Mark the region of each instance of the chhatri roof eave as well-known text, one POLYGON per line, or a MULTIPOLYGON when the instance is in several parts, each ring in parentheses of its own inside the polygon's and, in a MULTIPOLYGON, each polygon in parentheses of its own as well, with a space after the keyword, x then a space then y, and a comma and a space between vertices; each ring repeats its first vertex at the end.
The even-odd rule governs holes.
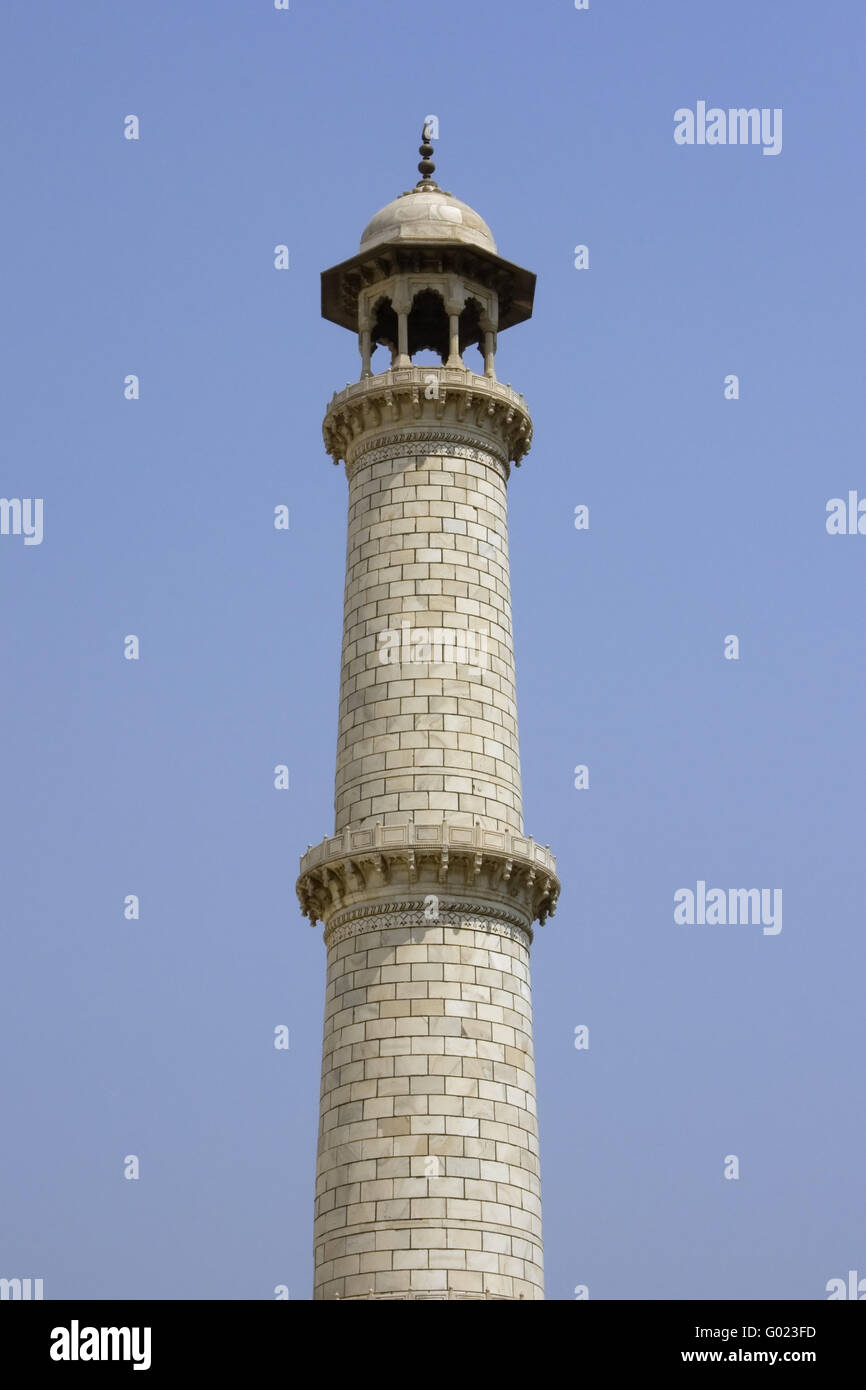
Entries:
MULTIPOLYGON (((346 306, 346 278, 361 278, 360 272, 366 267, 374 267, 384 259, 384 253, 439 248, 445 251, 464 251, 478 263, 480 269, 501 283, 504 278, 507 288, 506 303, 500 302, 499 331, 528 320, 532 314, 536 277, 534 273, 482 248, 447 240, 408 241, 399 239, 367 248, 345 261, 321 273, 321 309, 322 317, 354 332, 358 332, 357 309, 357 295, 350 296, 354 301, 351 312, 346 306)), ((383 272, 381 278, 387 278, 383 272)))

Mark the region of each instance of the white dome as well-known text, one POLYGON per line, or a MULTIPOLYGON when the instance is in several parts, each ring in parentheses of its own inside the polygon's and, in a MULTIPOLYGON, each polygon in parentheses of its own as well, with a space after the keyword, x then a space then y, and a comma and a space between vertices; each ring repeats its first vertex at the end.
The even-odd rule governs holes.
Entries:
POLYGON ((397 198, 377 212, 365 228, 361 239, 360 250, 365 251, 380 245, 397 242, 440 242, 473 245, 496 255, 497 247, 491 232, 484 220, 471 207, 442 190, 413 189, 397 198))

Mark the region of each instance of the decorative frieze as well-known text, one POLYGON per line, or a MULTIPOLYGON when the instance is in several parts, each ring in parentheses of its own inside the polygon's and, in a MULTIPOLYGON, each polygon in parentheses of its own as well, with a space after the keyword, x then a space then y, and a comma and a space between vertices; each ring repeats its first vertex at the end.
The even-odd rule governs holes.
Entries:
MULTIPOLYGON (((325 944, 331 947, 350 937, 392 929, 422 932, 431 925, 431 916, 423 901, 408 900, 346 909, 331 916, 325 935, 325 944)), ((533 934, 523 915, 503 907, 493 908, 485 905, 483 915, 479 915, 479 902, 454 901, 440 897, 436 906, 435 924, 449 929, 453 932, 478 931, 512 940, 527 948, 532 942, 533 934)))
POLYGON ((470 443, 464 432, 444 429, 425 432, 422 436, 410 428, 376 436, 368 441, 361 441, 351 454, 351 465, 347 464, 347 476, 351 477, 360 466, 366 466, 398 457, 426 457, 431 456, 460 459, 480 463, 495 470, 506 483, 511 473, 505 454, 490 443, 480 448, 470 443))

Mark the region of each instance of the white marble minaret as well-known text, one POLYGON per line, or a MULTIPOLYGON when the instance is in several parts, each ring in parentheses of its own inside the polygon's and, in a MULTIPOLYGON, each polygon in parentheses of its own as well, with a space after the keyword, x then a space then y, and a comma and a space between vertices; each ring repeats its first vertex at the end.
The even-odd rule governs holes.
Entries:
POLYGON ((316 1193, 314 1299, 543 1298, 540 1189, 529 975, 533 923, 553 913, 559 889, 553 854, 523 830, 511 615, 506 492, 511 462, 519 464, 529 447, 532 426, 523 397, 495 378, 497 334, 531 315, 535 276, 500 257, 488 226, 471 208, 437 186, 425 127, 419 183, 378 212, 363 232, 359 254, 322 274, 322 315, 359 335, 361 379, 332 398, 324 422, 325 445, 335 463, 345 461, 349 502, 334 835, 303 855, 297 887, 302 910, 313 923, 322 920, 328 960, 316 1193), (442 365, 420 365, 414 358, 423 351, 437 353, 442 365))

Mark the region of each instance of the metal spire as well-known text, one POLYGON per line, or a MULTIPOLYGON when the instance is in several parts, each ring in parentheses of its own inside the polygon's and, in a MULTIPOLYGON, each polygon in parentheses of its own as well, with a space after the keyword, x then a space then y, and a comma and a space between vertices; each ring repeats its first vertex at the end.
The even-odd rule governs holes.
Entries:
POLYGON ((432 159, 434 149, 431 143, 431 136, 429 122, 425 121, 422 131, 421 142, 419 149, 422 158, 418 165, 418 169, 422 176, 415 188, 438 188, 432 177, 435 169, 435 165, 432 159))

